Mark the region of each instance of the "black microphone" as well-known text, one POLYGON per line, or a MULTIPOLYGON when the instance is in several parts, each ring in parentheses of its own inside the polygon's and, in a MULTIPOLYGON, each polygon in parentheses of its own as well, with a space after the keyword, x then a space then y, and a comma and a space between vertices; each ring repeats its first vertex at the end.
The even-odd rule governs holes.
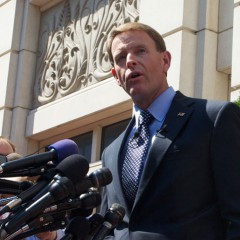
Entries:
MULTIPOLYGON (((53 178, 56 175, 57 171, 56 169, 51 169, 48 171, 40 177, 39 178, 36 183, 31 187, 22 192, 11 201, 6 204, 0 211, 0 215, 13 210, 13 209, 21 204, 30 200, 45 187, 46 187, 53 178)), ((66 157, 66 159, 65 162, 67 159, 66 157)))
POLYGON ((9 196, 11 197, 1 198, 0 201, 0 207, 4 206, 5 205, 11 201, 17 198, 16 196, 9 196))
POLYGON ((64 211, 78 209, 78 208, 87 209, 92 209, 100 205, 101 203, 101 194, 98 192, 93 192, 95 191, 87 193, 81 195, 77 198, 71 199, 65 199, 62 201, 58 201, 58 203, 49 207, 47 207, 44 211, 44 213, 64 211))
POLYGON ((108 168, 104 167, 94 171, 91 173, 81 181, 79 182, 75 185, 76 191, 79 195, 80 194, 87 192, 90 188, 97 188, 105 186, 111 183, 112 181, 112 174, 110 170, 108 168))
POLYGON ((10 239, 23 239, 34 234, 48 230, 49 230, 49 227, 54 230, 61 229, 66 227, 68 222, 66 217, 66 213, 62 212, 64 213, 58 214, 42 214, 38 216, 22 227, 13 233, 7 236, 5 240, 10 239), (48 228, 47 229, 44 227, 48 226, 48 228), (58 223, 61 221, 61 224, 58 223))
POLYGON ((34 167, 38 167, 43 165, 49 162, 50 161, 52 161, 57 164, 57 163, 65 158, 70 155, 79 153, 79 149, 76 143, 73 141, 69 139, 65 139, 57 142, 47 147, 49 151, 35 155, 33 155, 21 158, 17 160, 3 163, 0 166, 0 174, 5 173, 9 173, 9 172, 34 166, 34 167))
POLYGON ((89 233, 90 225, 87 219, 83 217, 79 216, 70 220, 70 221, 65 231, 65 236, 60 239, 61 240, 84 240, 88 234, 89 233))
POLYGON ((104 221, 99 229, 92 239, 93 240, 103 240, 111 231, 114 228, 122 221, 125 214, 125 209, 120 205, 116 203, 114 203, 106 213, 104 217, 104 221))
POLYGON ((0 179, 0 184, 1 188, 9 188, 18 189, 23 191, 29 188, 33 185, 33 183, 29 181, 21 181, 23 182, 16 181, 5 179, 0 179))
MULTIPOLYGON (((37 168, 33 166, 31 168, 18 170, 5 173, 1 173, 1 177, 5 177, 6 178, 10 177, 27 176, 35 176, 43 174, 48 169, 52 166, 55 166, 52 164, 47 164, 46 166, 42 166, 37 168)), ((9 162, 13 160, 21 159, 23 158, 20 154, 13 152, 15 153, 11 153, 6 156, 6 160, 5 162, 9 162)), ((5 163, 3 162, 1 162, 0 164, 5 163)))
POLYGON ((0 174, 0 177, 8 178, 9 177, 15 177, 22 176, 24 177, 29 176, 29 177, 42 175, 50 169, 55 167, 56 165, 49 163, 44 166, 36 167, 30 167, 26 169, 23 169, 6 173, 4 173, 0 174))
POLYGON ((74 203, 74 207, 73 205, 71 206, 70 204, 70 211, 68 211, 68 215, 69 219, 73 218, 77 216, 87 217, 91 215, 94 209, 95 208, 100 205, 101 201, 101 194, 98 192, 90 192, 88 193, 87 193, 80 195, 79 199, 74 203))
POLYGON ((97 232, 103 223, 104 222, 104 218, 101 214, 97 213, 96 213, 92 215, 88 218, 89 224, 90 222, 90 227, 89 236, 94 236, 97 232))
POLYGON ((47 192, 43 195, 40 194, 39 198, 37 197, 33 198, 33 203, 29 205, 29 203, 26 208, 21 211, 16 213, 12 217, 9 221, 5 223, 2 229, 1 236, 5 237, 6 235, 15 231, 24 223, 35 217, 39 214, 48 206, 54 202, 59 201, 70 196, 75 196, 75 190, 74 185, 79 181, 81 181, 88 171, 89 167, 88 162, 86 158, 77 154, 75 154, 65 158, 69 161, 62 161, 58 166, 62 164, 65 168, 63 174, 65 176, 60 176, 59 174, 55 175, 53 181, 49 185, 45 187, 47 192))
POLYGON ((7 157, 5 156, 1 156, 0 154, 0 164, 7 162, 7 157))
MULTIPOLYGON (((77 154, 72 154, 66 158, 56 166, 55 170, 57 173, 53 178, 52 184, 57 179, 63 176, 64 176, 71 180, 74 184, 74 191, 75 195, 72 197, 74 197, 78 195, 75 191, 75 185, 82 180, 87 173, 89 169, 89 166, 88 161, 83 155, 77 154)), ((47 192, 49 187, 51 187, 51 183, 50 181, 49 185, 42 189, 36 196, 32 198, 32 202, 36 201, 43 195, 47 192)))
POLYGON ((6 156, 0 156, 0 164, 5 163, 9 161, 14 160, 21 158, 23 157, 19 154, 14 152, 15 153, 11 153, 6 156))

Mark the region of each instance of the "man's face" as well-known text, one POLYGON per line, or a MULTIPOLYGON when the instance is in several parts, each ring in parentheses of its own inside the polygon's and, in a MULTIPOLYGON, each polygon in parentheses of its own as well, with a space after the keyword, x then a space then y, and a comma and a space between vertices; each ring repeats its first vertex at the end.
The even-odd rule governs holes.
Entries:
POLYGON ((166 78, 166 74, 170 64, 171 57, 169 51, 161 52, 157 51, 155 43, 148 34, 142 31, 133 30, 131 31, 127 31, 116 36, 112 43, 112 49, 111 47, 114 62, 114 66, 112 69, 112 73, 118 83, 132 98, 136 105, 144 109, 148 107, 156 97, 166 90, 168 86, 166 78))

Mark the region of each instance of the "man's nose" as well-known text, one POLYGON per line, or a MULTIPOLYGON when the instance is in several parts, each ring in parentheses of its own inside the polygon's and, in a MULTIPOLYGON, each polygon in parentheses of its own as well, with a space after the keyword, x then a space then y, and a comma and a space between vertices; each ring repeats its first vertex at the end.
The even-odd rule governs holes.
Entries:
POLYGON ((137 62, 136 63, 136 58, 135 57, 132 53, 128 53, 126 61, 126 64, 127 68, 130 68, 135 66, 137 62))

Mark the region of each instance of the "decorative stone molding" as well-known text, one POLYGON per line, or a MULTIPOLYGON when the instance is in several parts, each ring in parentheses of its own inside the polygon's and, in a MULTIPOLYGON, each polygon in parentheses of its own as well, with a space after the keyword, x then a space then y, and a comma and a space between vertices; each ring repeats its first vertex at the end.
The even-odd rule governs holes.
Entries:
POLYGON ((106 50, 106 44, 107 36, 113 28, 125 22, 139 21, 139 0, 80 0, 74 1, 68 0, 42 13, 39 42, 39 53, 36 73, 35 94, 34 107, 37 107, 99 82, 111 76, 111 67, 106 50))

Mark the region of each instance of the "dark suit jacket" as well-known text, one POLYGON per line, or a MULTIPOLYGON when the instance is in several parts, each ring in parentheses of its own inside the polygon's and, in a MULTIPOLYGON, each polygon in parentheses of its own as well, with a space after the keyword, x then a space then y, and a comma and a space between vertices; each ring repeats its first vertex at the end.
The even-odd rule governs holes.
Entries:
POLYGON ((158 133, 155 141, 150 148, 134 205, 132 210, 128 209, 121 186, 119 156, 127 135, 133 124, 133 119, 124 133, 117 138, 103 153, 103 165, 109 168, 113 175, 113 182, 103 189, 102 214, 114 203, 120 203, 126 210, 124 221, 114 230, 115 238, 108 239, 125 240, 209 240, 240 239, 240 109, 233 103, 190 98, 185 96, 178 91, 174 98, 162 128, 158 133))

